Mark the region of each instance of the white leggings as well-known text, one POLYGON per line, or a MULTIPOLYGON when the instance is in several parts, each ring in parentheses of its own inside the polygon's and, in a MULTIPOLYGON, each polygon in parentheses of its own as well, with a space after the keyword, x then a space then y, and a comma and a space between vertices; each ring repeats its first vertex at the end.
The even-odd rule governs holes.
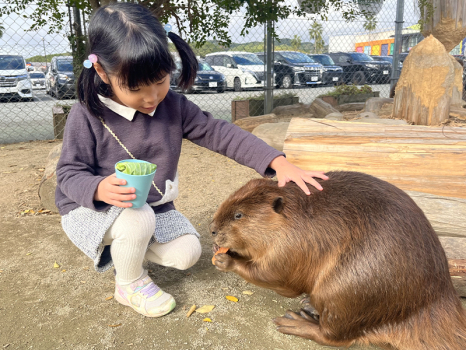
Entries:
POLYGON ((192 266, 199 260, 201 253, 201 246, 198 238, 191 234, 186 234, 166 243, 154 243, 147 249, 148 244, 155 231, 155 216, 151 207, 147 203, 143 207, 136 209, 128 208, 124 209, 112 225, 107 231, 103 239, 104 245, 111 245, 111 252, 112 258, 117 274, 117 280, 119 284, 129 284, 142 277, 145 272, 142 266, 144 258, 163 266, 173 267, 177 269, 184 270, 192 266))

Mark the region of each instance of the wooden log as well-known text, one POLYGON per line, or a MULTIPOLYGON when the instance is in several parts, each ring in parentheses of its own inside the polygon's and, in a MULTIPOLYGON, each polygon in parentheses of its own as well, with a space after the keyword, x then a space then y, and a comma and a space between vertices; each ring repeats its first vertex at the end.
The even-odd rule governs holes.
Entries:
POLYGON ((289 161, 303 169, 328 171, 333 170, 347 170, 364 172, 378 177, 394 184, 404 190, 422 192, 442 196, 466 199, 466 128, 456 127, 432 127, 409 125, 388 125, 313 119, 292 118, 288 129, 283 149, 289 161))
POLYGON ((451 106, 450 109, 450 116, 452 116, 459 119, 466 120, 466 109, 464 108, 451 106))
POLYGON ((413 48, 403 64, 403 68, 395 90, 395 94, 393 112, 393 117, 406 120, 417 125, 439 125, 444 121, 448 119, 449 114, 455 75, 455 69, 449 54, 445 50, 444 46, 436 39, 432 35, 422 41, 413 48))
POLYGON ((265 123, 275 123, 279 120, 276 115, 272 113, 273 114, 268 114, 260 116, 250 117, 243 118, 235 121, 234 124, 237 125, 243 129, 247 131, 251 132, 258 126, 265 123))
POLYGON ((453 285, 460 296, 466 297, 466 238, 446 237, 439 237, 441 243, 445 251, 448 260, 449 266, 449 270, 453 285))

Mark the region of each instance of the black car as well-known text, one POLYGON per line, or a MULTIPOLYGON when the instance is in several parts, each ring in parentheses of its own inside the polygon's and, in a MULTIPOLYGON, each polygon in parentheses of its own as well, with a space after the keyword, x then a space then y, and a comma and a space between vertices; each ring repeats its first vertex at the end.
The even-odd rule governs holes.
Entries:
POLYGON ((366 83, 389 83, 391 73, 392 65, 388 62, 375 61, 372 57, 364 53, 350 52, 352 53, 338 52, 336 53, 329 53, 334 62, 343 69, 343 81, 346 83, 352 83, 358 85, 362 85, 366 83))
MULTIPOLYGON (((316 62, 307 55, 303 53, 294 51, 274 51, 274 65, 275 85, 285 88, 291 88, 294 86, 306 86, 322 84, 322 80, 323 66, 319 63, 316 62)), ((256 53, 259 58, 265 63, 264 53, 256 53)))
POLYGON ((322 84, 331 84, 336 85, 342 82, 343 69, 339 66, 337 66, 329 55, 325 54, 309 54, 308 56, 315 61, 323 65, 322 84))
POLYGON ((50 65, 50 71, 47 75, 46 88, 47 93, 60 99, 66 96, 76 97, 76 90, 74 73, 73 68, 73 62, 72 57, 68 56, 56 56, 52 58, 50 65))
MULTIPOLYGON (((192 93, 198 91, 216 91, 219 93, 223 93, 226 88, 226 80, 224 74, 216 71, 205 61, 199 61, 199 64, 196 78, 193 86, 188 90, 184 92, 188 93, 192 93)), ((171 74, 170 81, 171 88, 174 90, 178 90, 178 81, 181 71, 182 66, 180 61, 176 61, 177 69, 171 74)))

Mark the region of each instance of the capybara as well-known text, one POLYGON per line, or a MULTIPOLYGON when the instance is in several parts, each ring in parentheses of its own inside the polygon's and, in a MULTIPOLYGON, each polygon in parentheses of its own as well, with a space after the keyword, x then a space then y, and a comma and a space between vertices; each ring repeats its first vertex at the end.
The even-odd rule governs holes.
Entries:
POLYGON ((437 236, 423 212, 406 193, 387 182, 363 173, 342 171, 326 173, 330 178, 325 181, 317 179, 323 187, 323 192, 308 186, 312 193, 308 197, 294 182, 278 188, 277 182, 267 179, 253 179, 229 197, 215 213, 211 227, 215 247, 229 248, 227 253, 217 255, 214 264, 220 270, 234 272, 249 282, 275 291, 285 297, 296 297, 304 293, 308 295, 308 305, 298 313, 287 311, 285 316, 274 319, 278 331, 307 338, 327 346, 376 345, 384 349, 411 350, 466 350, 466 313, 452 284, 446 256, 437 236))

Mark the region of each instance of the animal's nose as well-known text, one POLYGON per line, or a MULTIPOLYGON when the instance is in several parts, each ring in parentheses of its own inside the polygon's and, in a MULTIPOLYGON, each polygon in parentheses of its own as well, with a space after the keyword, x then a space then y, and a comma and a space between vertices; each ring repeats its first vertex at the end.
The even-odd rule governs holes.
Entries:
POLYGON ((217 232, 215 231, 213 231, 211 232, 212 236, 213 236, 217 235, 217 232))

